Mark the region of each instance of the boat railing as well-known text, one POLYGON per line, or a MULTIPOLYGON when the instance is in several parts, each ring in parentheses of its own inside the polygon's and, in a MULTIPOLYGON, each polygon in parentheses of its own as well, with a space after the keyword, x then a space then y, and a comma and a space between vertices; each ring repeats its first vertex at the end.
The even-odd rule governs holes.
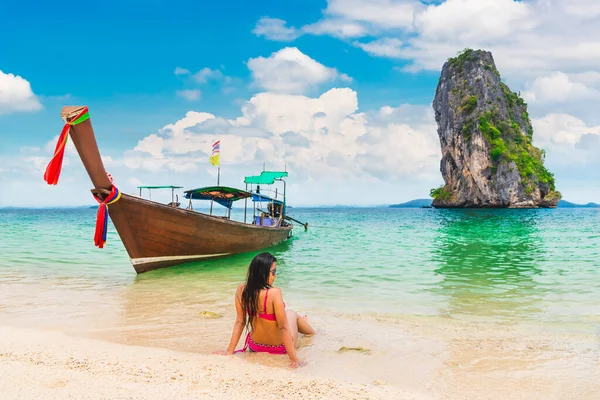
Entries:
POLYGON ((143 186, 138 186, 139 192, 139 197, 143 199, 142 193, 142 189, 148 189, 148 199, 152 201, 152 190, 163 189, 171 189, 172 195, 171 202, 166 204, 172 207, 176 207, 176 208, 180 206, 178 195, 175 194, 175 189, 180 189, 184 187, 178 186, 169 185, 163 186, 164 185, 158 186, 150 186, 147 185, 143 186))

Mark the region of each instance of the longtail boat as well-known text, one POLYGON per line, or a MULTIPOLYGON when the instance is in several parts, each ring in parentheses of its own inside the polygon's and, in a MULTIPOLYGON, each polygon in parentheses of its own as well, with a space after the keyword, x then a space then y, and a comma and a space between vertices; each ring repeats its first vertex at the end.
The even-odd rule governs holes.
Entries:
POLYGON ((188 206, 183 209, 173 196, 172 202, 165 204, 143 198, 141 190, 145 188, 171 188, 173 193, 177 186, 159 187, 140 187, 140 196, 121 193, 113 183, 112 177, 105 170, 93 130, 87 107, 79 106, 67 106, 62 109, 61 116, 66 123, 57 143, 54 156, 48 165, 44 178, 49 185, 58 183, 67 136, 70 136, 93 185, 92 194, 99 204, 94 242, 101 249, 106 241, 107 219, 109 215, 121 239, 136 273, 140 273, 183 263, 264 249, 278 244, 290 238, 293 226, 289 221, 297 221, 286 215, 285 182, 288 173, 280 171, 263 171, 260 175, 245 177, 246 190, 217 185, 185 191, 185 198, 190 200, 188 206), (269 185, 275 182, 283 182, 283 198, 279 201, 276 196, 272 197, 260 192, 260 185, 269 185), (232 220, 230 216, 233 203, 244 199, 244 222, 232 220), (209 214, 198 212, 193 209, 192 200, 210 200, 212 209, 209 214), (215 202, 225 207, 229 212, 224 216, 213 215, 212 206, 215 202), (253 202, 252 217, 249 219, 247 202, 250 198, 253 202), (261 205, 266 202, 266 211, 261 205), (255 184, 257 190, 251 191, 255 184))

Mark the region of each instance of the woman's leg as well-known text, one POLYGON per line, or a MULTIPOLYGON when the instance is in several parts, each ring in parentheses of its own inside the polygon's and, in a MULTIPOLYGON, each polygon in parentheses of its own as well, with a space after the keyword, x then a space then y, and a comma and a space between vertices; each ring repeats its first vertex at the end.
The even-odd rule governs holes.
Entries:
POLYGON ((297 321, 298 331, 301 333, 305 335, 314 335, 315 331, 308 321, 308 320, 307 316, 302 316, 304 317, 298 315, 297 321))
POLYGON ((298 344, 298 317, 296 312, 292 310, 287 310, 286 312, 289 326, 295 348, 298 344))

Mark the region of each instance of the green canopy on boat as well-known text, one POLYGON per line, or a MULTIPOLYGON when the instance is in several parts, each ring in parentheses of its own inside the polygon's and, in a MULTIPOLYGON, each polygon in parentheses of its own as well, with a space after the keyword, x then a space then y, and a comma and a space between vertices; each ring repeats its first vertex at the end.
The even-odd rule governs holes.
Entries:
POLYGON ((273 184, 275 180, 284 177, 288 177, 288 172, 274 171, 263 171, 260 175, 256 176, 248 176, 244 178, 244 183, 251 184, 273 184))
POLYGON ((222 186, 209 186, 211 187, 206 187, 185 191, 185 199, 202 200, 213 200, 219 204, 223 205, 224 207, 231 208, 233 202, 251 197, 252 194, 243 190, 235 188, 222 186))
POLYGON ((138 186, 139 189, 175 189, 184 188, 181 186, 176 186, 168 185, 166 186, 138 186))

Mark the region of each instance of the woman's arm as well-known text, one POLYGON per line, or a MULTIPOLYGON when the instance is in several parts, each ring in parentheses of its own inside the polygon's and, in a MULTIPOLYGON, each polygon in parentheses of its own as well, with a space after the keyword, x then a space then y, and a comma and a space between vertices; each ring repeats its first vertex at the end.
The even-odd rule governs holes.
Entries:
POLYGON ((277 288, 273 288, 269 291, 272 295, 275 315, 277 324, 282 332, 283 340, 287 353, 291 361, 295 364, 300 361, 297 357, 295 345, 290 330, 281 290, 277 288))
POLYGON ((229 345, 227 349, 227 354, 233 354, 241 336, 245 325, 245 317, 241 302, 241 296, 243 289, 244 285, 243 284, 238 287, 235 297, 236 319, 233 329, 229 345))

